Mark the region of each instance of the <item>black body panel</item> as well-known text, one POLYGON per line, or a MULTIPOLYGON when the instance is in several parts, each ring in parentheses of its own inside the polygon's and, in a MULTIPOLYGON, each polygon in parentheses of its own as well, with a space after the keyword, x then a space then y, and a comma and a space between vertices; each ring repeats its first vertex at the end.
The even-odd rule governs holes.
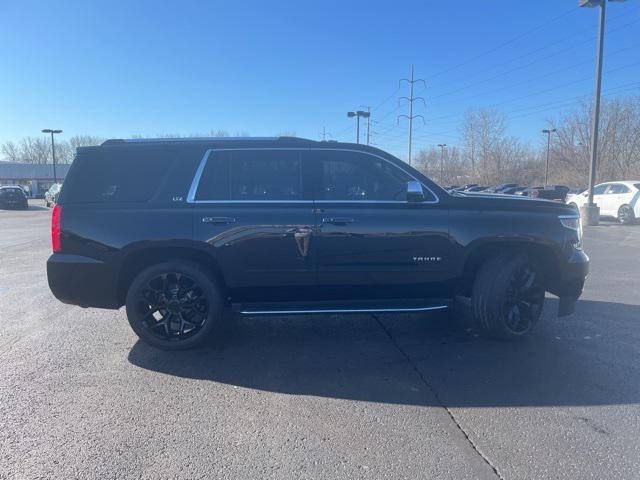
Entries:
POLYGON ((123 305, 128 282, 145 266, 173 258, 184 258, 206 265, 224 288, 230 303, 311 302, 335 304, 354 302, 362 309, 368 303, 439 305, 467 288, 465 275, 488 254, 516 246, 533 250, 554 266, 550 292, 574 300, 580 295, 588 267, 588 259, 577 245, 577 232, 562 226, 558 216, 576 214, 571 207, 554 202, 499 195, 471 194, 449 194, 414 169, 389 154, 367 146, 286 138, 131 142, 113 139, 98 147, 80 148, 60 194, 62 251, 51 256, 47 265, 50 289, 62 302, 116 309, 123 305), (388 182, 420 181, 425 195, 424 202, 408 202, 388 182), (348 161, 352 157, 376 170, 370 180, 348 170, 336 172, 325 165, 348 161), (113 175, 102 163, 114 160, 127 165, 128 172, 113 175), (279 188, 278 179, 288 178, 291 188, 279 188), (90 190, 81 186, 90 177, 90 190))

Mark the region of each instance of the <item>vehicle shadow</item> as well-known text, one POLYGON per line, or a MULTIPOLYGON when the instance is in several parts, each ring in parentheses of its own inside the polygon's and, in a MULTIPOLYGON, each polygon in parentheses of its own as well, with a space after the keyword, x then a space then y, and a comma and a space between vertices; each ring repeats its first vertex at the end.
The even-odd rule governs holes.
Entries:
POLYGON ((35 205, 31 203, 30 203, 28 207, 28 210, 33 211, 48 211, 52 209, 42 205, 35 205))
MULTIPOLYGON (((445 315, 321 316, 236 318, 226 329, 224 337, 197 351, 177 352, 161 352, 137 341, 127 357, 133 365, 164 374, 280 393, 388 403, 458 407, 530 406, 640 404, 640 365, 638 359, 637 321, 640 317, 640 306, 596 301, 580 301, 575 315, 566 319, 544 318, 531 339, 517 343, 505 343, 483 338, 472 330, 457 328, 451 318, 445 315)), ((552 300, 544 311, 547 318, 558 303, 552 300)))

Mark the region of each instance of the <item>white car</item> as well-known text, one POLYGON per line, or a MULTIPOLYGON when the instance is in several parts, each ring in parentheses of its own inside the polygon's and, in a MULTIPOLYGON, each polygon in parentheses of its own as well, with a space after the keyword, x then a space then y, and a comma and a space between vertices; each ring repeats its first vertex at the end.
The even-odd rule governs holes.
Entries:
MULTIPOLYGON (((627 224, 634 223, 637 218, 640 218, 640 181, 616 181, 599 184, 594 187, 594 203, 600 207, 600 217, 615 217, 620 223, 627 224)), ((588 190, 579 194, 567 195, 566 203, 579 208, 588 201, 588 190)))

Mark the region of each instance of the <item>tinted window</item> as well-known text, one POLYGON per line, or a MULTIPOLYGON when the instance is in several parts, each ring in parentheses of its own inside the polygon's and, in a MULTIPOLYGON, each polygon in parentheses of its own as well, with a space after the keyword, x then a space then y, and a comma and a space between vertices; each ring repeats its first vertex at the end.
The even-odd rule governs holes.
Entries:
POLYGON ((15 198, 19 196, 21 197, 25 195, 23 190, 19 188, 14 188, 8 187, 10 188, 1 188, 0 191, 0 196, 8 198, 15 198))
POLYGON ((626 186, 621 184, 612 184, 610 188, 607 193, 610 194, 622 194, 627 193, 631 190, 626 186))
POLYGON ((300 153, 296 151, 276 150, 266 150, 260 151, 248 150, 244 151, 240 150, 232 153, 229 165, 229 188, 231 200, 264 201, 292 201, 302 199, 301 164, 300 153))
POLYGON ((206 165, 203 171, 196 196, 196 200, 229 200, 229 160, 231 156, 230 152, 212 152, 209 157, 206 165))
POLYGON ((609 185, 607 184, 602 184, 595 187, 594 188, 594 195, 600 195, 604 194, 605 191, 609 185))
POLYGON ((118 148, 99 150, 77 156, 65 181, 65 187, 61 191, 60 202, 133 202, 150 200, 154 194, 162 184, 169 170, 173 155, 168 151, 160 149, 154 149, 137 147, 125 149, 118 148))
POLYGON ((406 201, 407 182, 414 179, 408 174, 389 162, 371 155, 352 152, 322 152, 322 186, 318 199, 331 200, 360 201, 406 201))

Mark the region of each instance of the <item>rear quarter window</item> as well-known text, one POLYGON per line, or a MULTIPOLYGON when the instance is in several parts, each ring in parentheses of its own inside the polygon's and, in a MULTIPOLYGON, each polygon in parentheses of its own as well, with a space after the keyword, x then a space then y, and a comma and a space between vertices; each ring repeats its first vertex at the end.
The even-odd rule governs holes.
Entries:
POLYGON ((60 194, 60 203, 76 203, 144 202, 150 200, 162 186, 170 170, 176 154, 170 150, 143 148, 110 148, 80 153, 76 157, 65 181, 65 185, 60 194))

